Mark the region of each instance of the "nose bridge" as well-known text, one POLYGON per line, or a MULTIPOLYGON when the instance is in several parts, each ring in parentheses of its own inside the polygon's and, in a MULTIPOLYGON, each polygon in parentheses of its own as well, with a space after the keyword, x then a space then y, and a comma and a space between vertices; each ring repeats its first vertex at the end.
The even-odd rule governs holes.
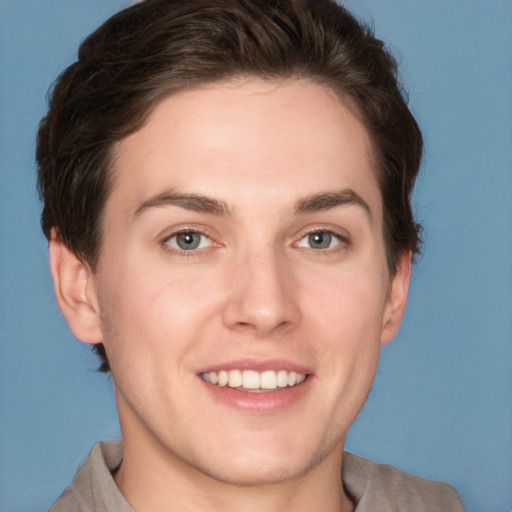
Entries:
POLYGON ((276 329, 295 324, 300 316, 298 306, 293 296, 293 274, 285 255, 274 246, 269 243, 255 248, 247 248, 243 253, 239 255, 230 275, 231 285, 231 291, 225 311, 225 321, 233 328, 255 331, 260 336, 266 336, 276 329))

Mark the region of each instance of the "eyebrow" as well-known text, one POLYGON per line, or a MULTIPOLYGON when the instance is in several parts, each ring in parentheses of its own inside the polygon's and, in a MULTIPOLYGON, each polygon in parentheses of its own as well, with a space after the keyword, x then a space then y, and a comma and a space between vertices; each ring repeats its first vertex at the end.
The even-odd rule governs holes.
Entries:
MULTIPOLYGON (((187 210, 211 214, 218 216, 229 215, 230 209, 227 204, 223 201, 199 194, 187 193, 181 193, 174 191, 165 191, 150 198, 137 207, 134 213, 134 217, 138 217, 145 211, 149 209, 170 206, 176 206, 187 210)), ((294 214, 303 214, 329 210, 341 206, 349 205, 353 204, 361 207, 367 214, 371 222, 372 220, 372 215, 370 207, 366 201, 359 195, 351 189, 345 189, 337 192, 327 192, 315 194, 301 199, 297 202, 294 208, 294 214)))
POLYGON ((220 216, 229 214, 229 208, 225 202, 199 194, 185 193, 181 193, 173 191, 166 191, 150 198, 137 207, 134 213, 134 217, 138 217, 145 211, 152 208, 171 206, 176 206, 188 210, 220 216))
POLYGON ((329 210, 339 206, 354 205, 361 207, 366 213, 371 221, 373 220, 370 206, 363 198, 351 189, 344 189, 337 192, 328 192, 316 194, 306 197, 298 201, 295 206, 295 214, 313 213, 316 212, 329 210))

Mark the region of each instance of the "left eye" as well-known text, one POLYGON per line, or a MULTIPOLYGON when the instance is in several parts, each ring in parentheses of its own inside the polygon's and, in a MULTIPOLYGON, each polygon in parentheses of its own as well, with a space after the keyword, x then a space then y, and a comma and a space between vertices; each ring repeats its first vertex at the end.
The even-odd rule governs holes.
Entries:
POLYGON ((340 243, 340 237, 332 232, 330 231, 317 231, 309 233, 300 239, 297 245, 299 247, 305 247, 315 249, 326 249, 334 247, 340 243))
POLYGON ((193 231, 183 231, 173 235, 167 239, 166 243, 172 247, 179 250, 186 251, 190 251, 204 248, 208 247, 211 243, 211 239, 205 234, 193 231))

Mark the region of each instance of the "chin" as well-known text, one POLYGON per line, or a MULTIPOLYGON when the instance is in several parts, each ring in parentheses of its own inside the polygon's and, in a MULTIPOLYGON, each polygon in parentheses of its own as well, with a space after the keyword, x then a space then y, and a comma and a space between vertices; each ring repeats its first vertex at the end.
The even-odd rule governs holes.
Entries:
POLYGON ((244 486, 261 486, 277 484, 296 478, 307 472, 306 465, 294 464, 288 460, 284 465, 282 460, 278 462, 262 461, 261 459, 249 461, 245 456, 243 461, 230 461, 215 468, 203 468, 202 471, 211 478, 229 485, 244 486))
POLYGON ((302 447, 288 445, 283 449, 284 442, 280 445, 269 443, 251 447, 238 443, 233 443, 233 446, 242 446, 240 450, 219 451, 215 453, 209 453, 208 459, 203 458, 202 463, 195 468, 213 479, 232 485, 243 486, 259 486, 276 484, 300 477, 309 472, 327 458, 329 454, 337 453, 335 447, 337 443, 333 443, 316 450, 312 449, 306 450, 302 447))

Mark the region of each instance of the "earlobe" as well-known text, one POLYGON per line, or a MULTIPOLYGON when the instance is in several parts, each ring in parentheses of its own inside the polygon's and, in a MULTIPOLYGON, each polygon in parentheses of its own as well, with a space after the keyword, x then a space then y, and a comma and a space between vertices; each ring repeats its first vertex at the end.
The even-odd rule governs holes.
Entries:
POLYGON ((103 341, 97 297, 93 275, 88 266, 79 260, 75 254, 69 249, 61 239, 54 228, 49 245, 49 261, 57 302, 73 333, 77 338, 87 343, 95 344, 103 341))
POLYGON ((381 344, 387 343, 396 335, 402 319, 405 312, 407 300, 410 278, 412 254, 408 251, 400 256, 395 276, 391 279, 389 295, 383 319, 383 326, 381 338, 381 344))

